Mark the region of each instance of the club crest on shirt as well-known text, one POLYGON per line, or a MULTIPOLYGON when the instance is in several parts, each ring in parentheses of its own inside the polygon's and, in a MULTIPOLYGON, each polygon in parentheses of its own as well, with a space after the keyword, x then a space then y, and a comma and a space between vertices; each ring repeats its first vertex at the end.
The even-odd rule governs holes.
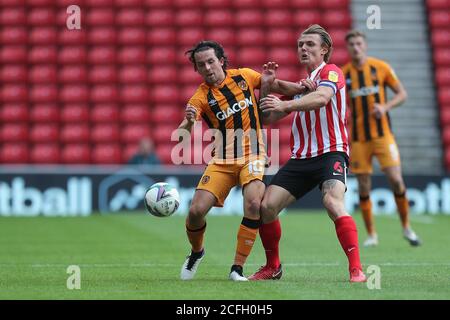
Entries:
POLYGON ((248 85, 245 80, 241 80, 238 84, 239 87, 243 90, 248 90, 248 85))
POLYGON ((328 80, 332 81, 333 82, 338 82, 338 73, 334 71, 330 71, 328 75, 328 80))
POLYGON ((202 178, 201 182, 203 185, 207 184, 210 180, 210 176, 206 175, 202 178))

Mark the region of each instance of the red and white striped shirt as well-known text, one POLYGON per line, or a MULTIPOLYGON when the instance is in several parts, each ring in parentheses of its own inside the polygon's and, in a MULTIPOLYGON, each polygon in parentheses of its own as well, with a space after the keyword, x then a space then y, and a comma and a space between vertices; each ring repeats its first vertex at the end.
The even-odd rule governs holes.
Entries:
MULTIPOLYGON (((349 155, 348 138, 346 127, 346 98, 345 79, 340 68, 333 64, 327 64, 324 62, 310 74, 308 78, 315 81, 318 86, 327 86, 333 89, 334 94, 327 105, 312 111, 299 111, 295 112, 293 120, 291 136, 291 148, 292 154, 291 158, 303 159, 315 157, 328 152, 339 151, 347 153, 349 155)), ((302 95, 297 95, 293 99, 300 99, 302 95)))

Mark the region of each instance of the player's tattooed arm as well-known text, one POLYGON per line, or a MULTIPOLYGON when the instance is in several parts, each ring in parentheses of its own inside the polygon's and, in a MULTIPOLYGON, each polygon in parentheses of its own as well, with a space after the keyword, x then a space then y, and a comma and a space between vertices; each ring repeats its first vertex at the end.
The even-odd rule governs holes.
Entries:
POLYGON ((329 179, 331 180, 326 180, 322 185, 322 200, 325 196, 325 195, 333 190, 337 183, 337 180, 333 179, 329 179))

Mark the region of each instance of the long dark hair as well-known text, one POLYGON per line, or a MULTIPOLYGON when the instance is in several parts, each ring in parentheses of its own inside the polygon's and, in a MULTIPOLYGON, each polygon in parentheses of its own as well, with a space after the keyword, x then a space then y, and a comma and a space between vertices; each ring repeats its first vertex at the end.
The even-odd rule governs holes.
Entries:
POLYGON ((208 40, 206 41, 201 41, 198 43, 192 48, 185 52, 186 55, 188 55, 189 59, 193 64, 194 66, 194 70, 197 71, 196 63, 195 58, 195 53, 203 51, 210 49, 214 49, 214 50, 216 57, 220 60, 222 57, 224 61, 222 68, 225 71, 228 65, 228 59, 226 55, 222 46, 218 43, 214 41, 208 40))

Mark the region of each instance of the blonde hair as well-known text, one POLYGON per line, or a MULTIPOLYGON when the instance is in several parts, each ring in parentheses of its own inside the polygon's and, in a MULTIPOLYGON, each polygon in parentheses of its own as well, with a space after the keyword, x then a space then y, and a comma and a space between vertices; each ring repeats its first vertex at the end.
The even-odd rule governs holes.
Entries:
POLYGON ((365 40, 366 40, 366 36, 363 32, 356 29, 353 29, 346 34, 345 39, 348 42, 350 38, 355 37, 361 37, 365 40))
POLYGON ((318 34, 321 38, 322 42, 322 46, 326 46, 328 50, 324 57, 324 61, 328 63, 329 60, 333 49, 333 43, 330 34, 321 26, 317 24, 312 24, 314 25, 310 25, 307 29, 302 32, 302 36, 304 34, 318 34))

